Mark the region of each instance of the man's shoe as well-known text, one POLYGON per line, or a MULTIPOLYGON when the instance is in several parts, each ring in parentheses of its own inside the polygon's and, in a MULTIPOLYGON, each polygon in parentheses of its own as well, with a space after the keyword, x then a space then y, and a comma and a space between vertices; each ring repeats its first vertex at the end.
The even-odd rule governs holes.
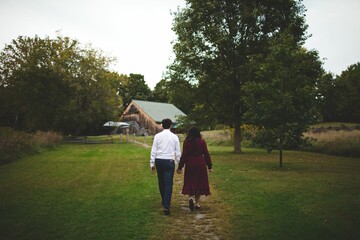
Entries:
POLYGON ((189 200, 189 207, 191 211, 194 211, 194 202, 192 198, 189 200))
POLYGON ((164 210, 163 211, 165 215, 170 215, 170 211, 169 208, 164 208, 164 210))
POLYGON ((195 206, 195 210, 200 210, 201 209, 200 206, 195 206))

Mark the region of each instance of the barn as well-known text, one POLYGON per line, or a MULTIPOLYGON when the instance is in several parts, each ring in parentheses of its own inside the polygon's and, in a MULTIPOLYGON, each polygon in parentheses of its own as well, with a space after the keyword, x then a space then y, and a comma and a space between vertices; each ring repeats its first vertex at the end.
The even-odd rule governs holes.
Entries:
POLYGON ((132 100, 123 113, 120 118, 120 121, 129 123, 130 125, 129 131, 138 135, 154 135, 159 132, 162 131, 161 122, 163 119, 168 118, 172 120, 174 124, 173 127, 176 128, 176 121, 178 116, 186 116, 182 111, 172 104, 166 103, 154 102, 138 100, 132 100))

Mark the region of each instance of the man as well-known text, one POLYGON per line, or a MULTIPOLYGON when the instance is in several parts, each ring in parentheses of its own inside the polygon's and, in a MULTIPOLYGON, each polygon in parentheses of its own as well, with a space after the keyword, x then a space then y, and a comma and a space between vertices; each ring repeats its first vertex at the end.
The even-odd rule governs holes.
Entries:
POLYGON ((175 162, 179 164, 181 152, 180 149, 180 144, 178 136, 172 133, 170 130, 172 123, 171 119, 163 119, 162 122, 163 131, 155 135, 151 151, 150 162, 150 168, 153 173, 157 172, 158 181, 159 189, 161 195, 164 214, 169 216, 170 212, 170 205, 172 193, 173 185, 173 179, 175 167, 175 162))

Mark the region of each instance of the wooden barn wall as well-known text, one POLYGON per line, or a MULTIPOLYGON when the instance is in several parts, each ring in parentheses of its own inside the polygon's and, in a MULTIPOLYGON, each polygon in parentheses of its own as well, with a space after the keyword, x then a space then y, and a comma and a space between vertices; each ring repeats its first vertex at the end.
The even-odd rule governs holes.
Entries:
MULTIPOLYGON (((148 134, 153 135, 154 135, 162 130, 162 128, 160 124, 158 124, 154 121, 145 113, 137 106, 134 104, 132 104, 128 106, 128 107, 125 111, 122 116, 122 121, 126 122, 133 121, 137 122, 139 124, 140 128, 144 128, 146 130, 148 134)), ((133 133, 136 129, 130 128, 130 133, 133 133)), ((135 132, 136 135, 139 132, 135 132)))

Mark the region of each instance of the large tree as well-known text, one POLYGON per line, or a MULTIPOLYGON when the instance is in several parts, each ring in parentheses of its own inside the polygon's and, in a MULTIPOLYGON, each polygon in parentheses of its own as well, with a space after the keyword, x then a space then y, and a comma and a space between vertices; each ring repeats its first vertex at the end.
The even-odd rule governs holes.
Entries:
POLYGON ((304 8, 300 1, 289 0, 273 1, 249 0, 245 1, 227 0, 187 0, 185 8, 178 11, 174 15, 173 29, 177 35, 173 48, 176 56, 175 60, 170 69, 173 74, 179 74, 186 80, 196 84, 200 91, 199 96, 211 108, 218 120, 235 128, 234 152, 241 153, 241 125, 244 121, 244 115, 248 110, 246 106, 246 96, 244 92, 244 86, 255 79, 246 67, 258 54, 266 54, 273 38, 285 33, 290 36, 294 43, 301 44, 306 38, 305 34, 306 26, 304 18, 304 8))
POLYGON ((132 73, 128 76, 125 75, 123 80, 120 84, 118 90, 119 88, 119 93, 122 98, 123 102, 123 108, 125 108, 133 99, 142 100, 146 100, 146 101, 151 99, 151 91, 144 79, 144 76, 140 74, 136 74, 132 73))
POLYGON ((6 99, 1 98, 1 116, 8 114, 2 124, 22 129, 33 130, 57 130, 66 133, 78 134, 90 130, 91 126, 96 126, 111 115, 115 115, 119 104, 116 93, 116 89, 108 76, 108 65, 113 60, 105 56, 99 51, 87 46, 83 47, 78 41, 58 35, 55 39, 47 37, 43 38, 37 37, 17 37, 0 52, 0 92, 5 94, 6 99))

